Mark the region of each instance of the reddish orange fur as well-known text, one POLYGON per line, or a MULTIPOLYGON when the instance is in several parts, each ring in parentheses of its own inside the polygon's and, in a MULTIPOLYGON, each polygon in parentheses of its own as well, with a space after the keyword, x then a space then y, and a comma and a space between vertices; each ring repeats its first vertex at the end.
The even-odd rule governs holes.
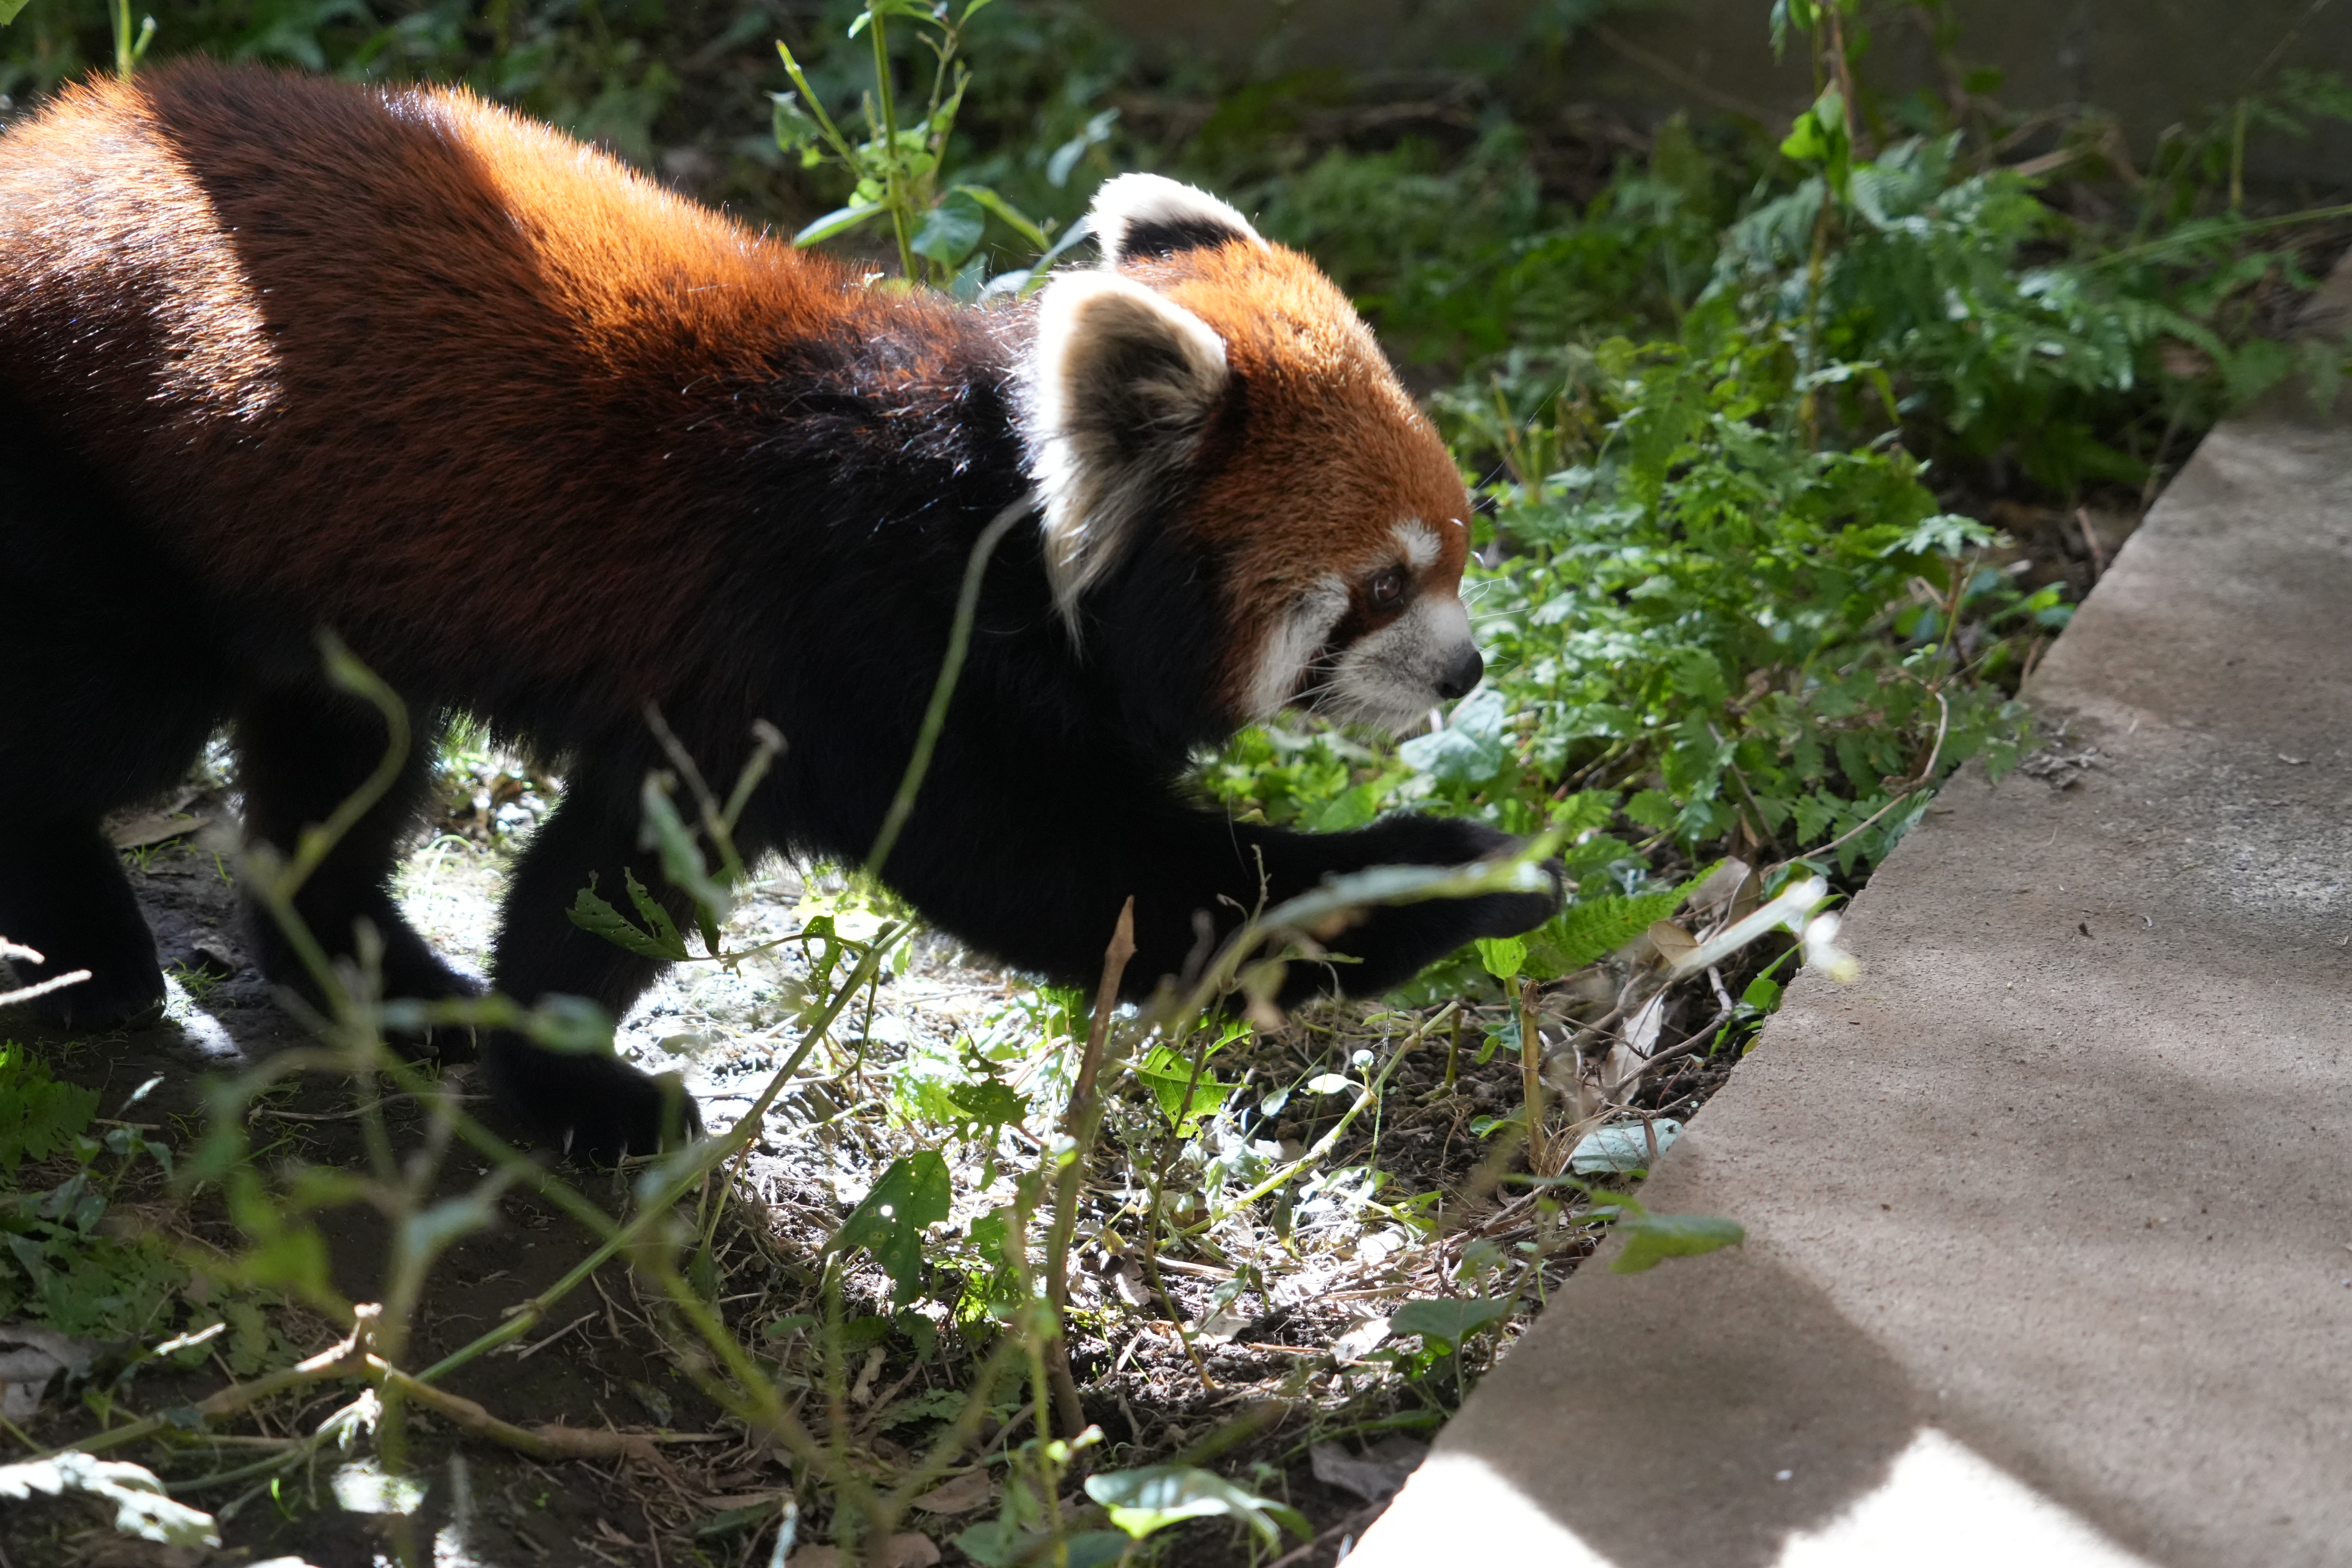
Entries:
MULTIPOLYGON (((0 364, 8 380, 119 464, 115 477, 133 503, 197 487, 216 503, 195 509, 184 545, 226 588, 282 594, 329 624, 358 628, 383 618, 437 626, 455 660, 530 653, 551 679, 604 673, 635 698, 701 599, 718 533, 697 529, 698 474, 667 463, 667 437, 709 411, 692 389, 728 395, 769 377, 773 349, 866 316, 956 315, 950 307, 873 294, 848 268, 757 234, 550 130, 452 89, 400 89, 390 118, 299 79, 188 64, 126 84, 105 79, 76 89, 6 138, 9 163, 72 173, 0 220, 10 282, 96 387, 0 364), (374 143, 369 162, 301 163, 306 120, 336 119, 325 144, 360 136, 374 143), (278 233, 239 218, 236 187, 266 175, 278 233), (252 526, 252 512, 337 519, 332 530, 252 526), (266 442, 245 442, 223 405, 268 418, 266 442), (547 561, 593 555, 606 565, 594 574, 547 573, 547 561), (272 94, 268 141, 247 132, 256 96, 272 94), (384 326, 352 343, 355 321, 384 326), (371 439, 354 444, 354 410, 371 439)), ((943 374, 940 365, 905 364, 905 379, 943 374)), ((961 334, 939 331, 943 354, 961 334)))
MULTIPOLYGON (((1128 273, 1202 318, 1219 334, 1246 398, 1240 439, 1207 456, 1210 475, 1185 526, 1229 553, 1227 589, 1234 625, 1258 637, 1316 581, 1336 571, 1352 578, 1393 558, 1396 523, 1416 517, 1436 531, 1441 552, 1419 581, 1425 591, 1455 594, 1466 559, 1471 502, 1452 458, 1430 421, 1404 393, 1384 354, 1348 298, 1307 257, 1281 245, 1234 243, 1125 268, 1128 273)), ((1237 705, 1246 664, 1227 670, 1228 692, 1237 705)))

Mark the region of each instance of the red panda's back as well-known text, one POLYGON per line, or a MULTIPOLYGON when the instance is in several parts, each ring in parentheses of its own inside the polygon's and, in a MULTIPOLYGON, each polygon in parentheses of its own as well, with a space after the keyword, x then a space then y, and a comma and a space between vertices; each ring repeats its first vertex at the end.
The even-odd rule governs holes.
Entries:
POLYGON ((155 541, 226 590, 282 595, 364 644, 370 625, 436 625, 446 638, 486 649, 536 640, 553 674, 586 662, 627 666, 677 630, 720 545, 711 486, 676 448, 709 416, 708 394, 757 381, 781 343, 843 329, 875 306, 843 268, 804 257, 668 193, 570 139, 452 90, 367 90, 310 78, 193 63, 76 89, 0 140, 0 393, 54 428, 165 536, 155 541), (594 573, 548 573, 552 558, 597 560, 594 573))

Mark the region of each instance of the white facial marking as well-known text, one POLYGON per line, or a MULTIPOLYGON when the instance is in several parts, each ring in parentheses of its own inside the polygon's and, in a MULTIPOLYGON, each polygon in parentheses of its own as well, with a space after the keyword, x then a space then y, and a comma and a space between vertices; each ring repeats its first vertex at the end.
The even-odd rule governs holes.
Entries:
POLYGON ((1393 622, 1349 645, 1339 660, 1332 679, 1335 717, 1397 730, 1420 721, 1441 698, 1439 686, 1475 651, 1468 614, 1458 596, 1424 595, 1393 622))
POLYGON ((1336 575, 1324 578, 1277 623, 1262 648, 1247 696, 1248 712, 1252 719, 1268 718, 1282 709, 1296 693, 1309 660, 1320 650, 1349 605, 1346 584, 1336 575))
POLYGON ((1026 372, 1031 476, 1043 506, 1047 569, 1057 605, 1075 636, 1079 597, 1119 558, 1153 489, 1189 458, 1201 426, 1227 384, 1224 343, 1202 319, 1124 277, 1097 272, 1059 276, 1045 291, 1039 306, 1037 340, 1026 372))
POLYGON ((1410 519, 1395 524, 1392 533, 1408 562, 1416 572, 1424 571, 1434 564, 1442 550, 1442 541, 1434 528, 1417 519, 1410 519))

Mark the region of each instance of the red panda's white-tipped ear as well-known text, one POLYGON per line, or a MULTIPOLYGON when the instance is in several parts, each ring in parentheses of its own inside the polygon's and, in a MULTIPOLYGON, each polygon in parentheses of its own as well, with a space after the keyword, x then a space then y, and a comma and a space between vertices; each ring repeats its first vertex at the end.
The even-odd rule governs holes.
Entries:
POLYGON ((1266 242, 1235 208, 1200 189, 1157 174, 1128 174, 1107 181, 1097 191, 1088 213, 1091 228, 1101 247, 1103 267, 1114 269, 1125 261, 1160 258, 1200 247, 1220 246, 1239 240, 1261 246, 1266 242))
POLYGON ((1079 272, 1057 277, 1041 295, 1037 341, 1031 370, 1031 415, 1035 482, 1043 502, 1046 561, 1057 605, 1075 632, 1078 598, 1119 556, 1140 518, 1190 457, 1228 384, 1224 343, 1202 320, 1139 284, 1107 272, 1079 272))

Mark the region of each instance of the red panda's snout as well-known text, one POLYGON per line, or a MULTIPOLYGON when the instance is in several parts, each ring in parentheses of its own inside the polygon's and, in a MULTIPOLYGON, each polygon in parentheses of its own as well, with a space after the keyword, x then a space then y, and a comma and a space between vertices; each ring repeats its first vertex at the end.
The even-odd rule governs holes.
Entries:
POLYGON ((1075 633, 1084 596, 1150 529, 1166 529, 1198 548, 1219 579, 1223 667, 1213 674, 1220 705, 1235 728, 1292 706, 1393 731, 1475 687, 1485 669, 1458 588, 1467 552, 1468 499, 1449 453, 1402 386, 1351 302, 1304 256, 1265 241, 1238 212, 1206 193, 1153 175, 1127 175, 1106 183, 1089 216, 1105 257, 1099 270, 1060 276, 1044 291, 1027 377, 1032 460, 1056 596, 1075 633))
POLYGON ((1416 519, 1394 526, 1395 557, 1366 574, 1352 588, 1349 604, 1310 675, 1311 683, 1292 700, 1334 718, 1396 731, 1423 719, 1437 703, 1464 696, 1479 681, 1485 668, 1458 587, 1458 563, 1451 581, 1442 581, 1434 570, 1441 552, 1439 531, 1416 519))

